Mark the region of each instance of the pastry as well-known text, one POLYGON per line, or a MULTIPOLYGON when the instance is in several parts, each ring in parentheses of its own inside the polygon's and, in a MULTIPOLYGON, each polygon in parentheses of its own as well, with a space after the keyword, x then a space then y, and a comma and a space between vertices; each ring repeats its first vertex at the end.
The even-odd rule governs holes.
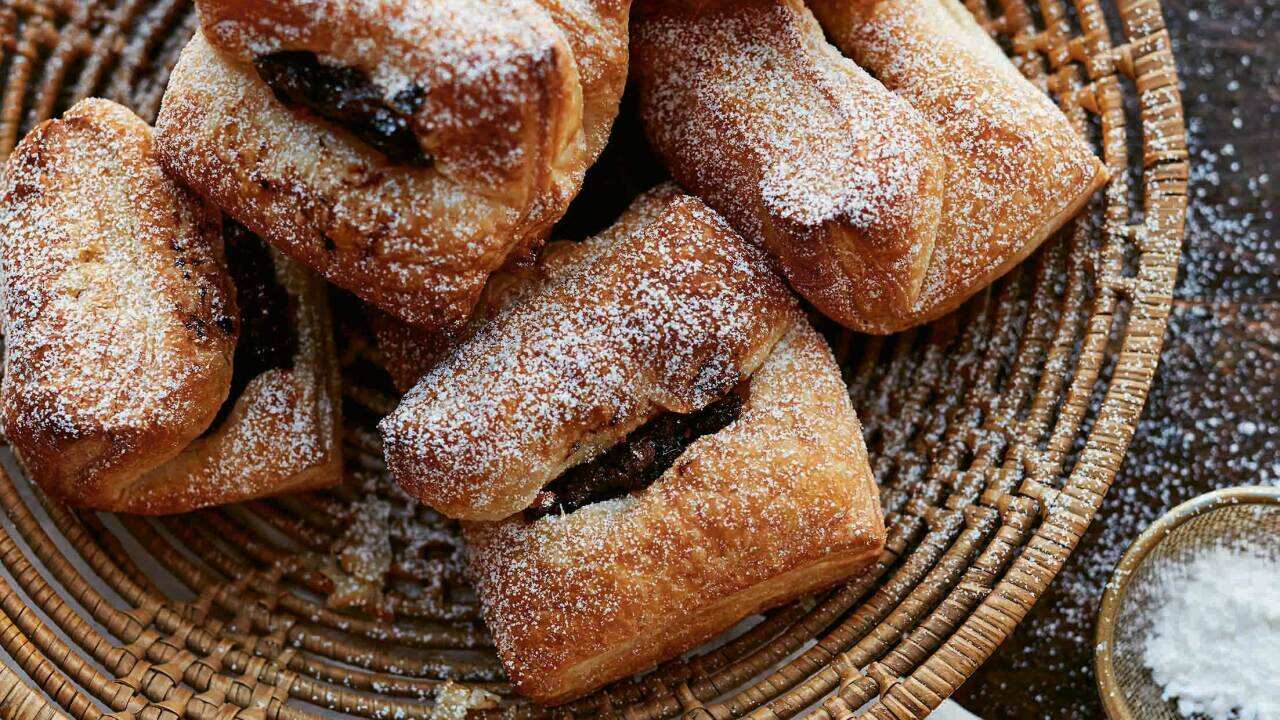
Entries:
MULTIPOLYGON (((383 369, 391 379, 391 383, 398 392, 403 393, 411 389, 448 347, 452 333, 430 331, 408 324, 368 304, 362 308, 368 330, 376 349, 375 364, 383 369)), ((483 297, 478 303, 473 316, 481 314, 483 297)))
POLYGON ((311 271, 285 257, 238 224, 228 221, 225 230, 227 256, 241 313, 241 332, 235 351, 231 393, 213 425, 168 462, 139 477, 115 509, 134 513, 165 514, 336 485, 342 478, 339 377, 325 283, 311 271))
POLYGON ((747 239, 759 243, 776 257, 792 286, 826 315, 849 327, 861 329, 871 320, 912 311, 933 252, 943 202, 945 162, 932 129, 923 116, 827 43, 818 24, 800 0, 644 0, 635 6, 632 40, 633 72, 640 90, 640 106, 650 141, 677 181, 717 210, 747 239))
POLYGON ((387 372, 396 388, 402 393, 410 390, 445 353, 480 329, 501 310, 576 266, 590 248, 604 246, 618 236, 634 231, 641 224, 651 222, 653 213, 681 193, 673 184, 667 183, 650 190, 642 201, 633 203, 614 224, 591 243, 556 241, 548 243, 534 265, 520 264, 504 267, 491 276, 471 316, 460 330, 453 332, 431 332, 408 324, 370 307, 366 311, 383 369, 387 372))
POLYGON ((456 330, 473 307, 488 275, 510 258, 533 250, 576 193, 586 168, 602 147, 617 107, 626 73, 627 2, 612 0, 585 2, 456 0, 375 2, 202 0, 198 4, 202 29, 183 52, 166 92, 158 122, 160 154, 168 169, 281 250, 388 313, 429 330, 456 330))
POLYGON ((449 517, 498 520, 526 509, 547 483, 620 441, 630 432, 663 412, 690 413, 707 405, 751 373, 784 330, 796 304, 760 253, 746 244, 698 200, 661 189, 638 200, 634 217, 653 217, 624 232, 606 232, 579 245, 572 266, 559 268, 559 277, 503 311, 436 364, 379 425, 389 470, 406 490, 449 517))
POLYGON ((517 264, 501 268, 490 277, 471 315, 459 329, 452 331, 430 331, 404 322, 372 307, 366 307, 366 313, 382 364, 399 392, 407 392, 450 349, 473 334, 506 305, 519 299, 554 273, 561 264, 574 256, 581 243, 559 241, 547 243, 537 264, 517 264))
POLYGON ((877 332, 891 332, 941 316, 998 278, 1030 254, 1081 207, 1108 178, 1107 171, 1055 104, 1025 78, 961 4, 953 0, 809 0, 809 5, 838 47, 918 110, 937 128, 936 136, 948 160, 947 191, 934 251, 919 297, 910 312, 868 318, 857 328, 877 332))
POLYGON ((3 278, 5 369, 0 396, 5 435, 32 479, 50 496, 77 505, 106 509, 120 508, 141 474, 169 460, 209 426, 229 392, 237 333, 236 305, 219 235, 220 215, 164 175, 153 150, 152 129, 129 110, 108 101, 92 99, 77 103, 60 119, 43 122, 21 141, 10 157, 0 199, 0 262, 3 278))
POLYGON ((862 434, 834 359, 763 256, 702 203, 667 184, 641 197, 614 227, 583 243, 564 246, 538 276, 517 281, 486 323, 446 353, 380 426, 389 467, 403 488, 445 513, 462 519, 482 609, 508 676, 519 691, 541 703, 559 704, 690 648, 751 614, 845 579, 878 557, 885 534, 862 434))
MULTIPOLYGON (((470 567, 498 653, 515 689, 541 703, 563 703, 697 646, 749 615, 811 593, 855 575, 878 558, 886 538, 878 497, 856 417, 832 354, 804 318, 792 314, 792 323, 758 368, 729 397, 704 410, 691 424, 707 429, 728 425, 689 444, 646 488, 630 491, 565 493, 577 510, 555 504, 497 523, 464 523, 470 567)), ((602 476, 631 471, 622 457, 644 451, 646 437, 607 454, 594 473, 602 476)), ((592 471, 578 466, 578 480, 592 471)))

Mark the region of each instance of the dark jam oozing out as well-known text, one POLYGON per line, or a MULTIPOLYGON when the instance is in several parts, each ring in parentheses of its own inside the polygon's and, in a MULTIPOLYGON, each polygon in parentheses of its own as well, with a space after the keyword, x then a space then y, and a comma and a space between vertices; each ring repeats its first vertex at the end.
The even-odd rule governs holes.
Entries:
POLYGON ((719 432, 739 417, 744 400, 740 393, 733 392, 697 412, 686 414, 664 413, 629 434, 625 440, 594 460, 572 468, 544 488, 535 499, 533 505, 524 511, 525 520, 531 521, 553 514, 569 513, 590 504, 619 497, 642 490, 660 477, 697 438, 719 432))
POLYGON ((268 247, 260 238, 239 224, 226 219, 223 229, 229 272, 235 285, 237 302, 241 318, 240 333, 233 359, 233 373, 230 393, 211 429, 220 424, 230 412, 236 401, 252 379, 271 369, 291 369, 299 341, 289 311, 290 298, 276 277, 274 260, 268 247))
POLYGON ((314 53, 306 51, 284 51, 256 57, 254 64, 260 76, 282 103, 293 108, 302 107, 347 129, 363 141, 381 152, 394 163, 417 166, 429 165, 431 160, 422 150, 409 125, 409 117, 421 107, 425 99, 422 89, 416 86, 395 96, 389 103, 361 69, 323 63, 314 53))

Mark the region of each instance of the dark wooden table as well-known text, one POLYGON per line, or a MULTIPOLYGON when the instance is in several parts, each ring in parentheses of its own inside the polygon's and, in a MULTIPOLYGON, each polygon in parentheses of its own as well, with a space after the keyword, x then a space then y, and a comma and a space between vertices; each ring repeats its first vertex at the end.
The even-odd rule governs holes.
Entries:
POLYGON ((1276 214, 1277 185, 1280 181, 1280 0, 1163 0, 1182 79, 1193 165, 1190 214, 1178 287, 1161 365, 1127 460, 1090 531, 1052 587, 1017 632, 956 697, 963 705, 988 720, 1007 718, 1103 718, 1092 669, 1094 626, 1103 586, 1126 547, 1150 522, 1178 503, 1215 488, 1251 484, 1280 484, 1280 221, 1276 214))

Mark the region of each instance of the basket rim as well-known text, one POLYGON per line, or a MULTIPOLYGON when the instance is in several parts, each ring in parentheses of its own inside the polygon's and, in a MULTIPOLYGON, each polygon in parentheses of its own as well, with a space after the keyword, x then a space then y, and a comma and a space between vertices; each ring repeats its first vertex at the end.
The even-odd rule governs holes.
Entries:
POLYGON ((1133 541, 1117 564, 1105 588, 1100 607, 1095 635, 1095 676, 1101 700, 1109 720, 1141 720, 1134 712, 1121 692, 1115 670, 1113 653, 1116 622, 1121 602, 1131 579, 1150 554, 1169 534, 1188 521, 1225 507, 1256 504, 1280 506, 1280 486, 1241 486, 1211 491, 1179 504, 1156 520, 1133 541))

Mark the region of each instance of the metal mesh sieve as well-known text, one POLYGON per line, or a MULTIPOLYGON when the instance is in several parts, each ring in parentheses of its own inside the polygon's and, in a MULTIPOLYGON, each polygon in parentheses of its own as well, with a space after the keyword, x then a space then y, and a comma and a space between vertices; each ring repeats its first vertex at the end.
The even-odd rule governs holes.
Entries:
MULTIPOLYGON (((1097 676, 1103 703, 1111 720, 1182 720, 1175 701, 1162 699, 1162 689, 1143 662, 1144 645, 1152 630, 1152 617, 1171 584, 1178 582, 1180 569, 1200 555, 1213 549, 1247 547, 1250 553, 1280 560, 1280 487, 1242 487, 1208 493, 1179 506, 1156 522, 1135 541, 1118 565, 1104 595, 1097 633, 1097 676)), ((1202 652, 1213 652, 1208 641, 1202 652)))

